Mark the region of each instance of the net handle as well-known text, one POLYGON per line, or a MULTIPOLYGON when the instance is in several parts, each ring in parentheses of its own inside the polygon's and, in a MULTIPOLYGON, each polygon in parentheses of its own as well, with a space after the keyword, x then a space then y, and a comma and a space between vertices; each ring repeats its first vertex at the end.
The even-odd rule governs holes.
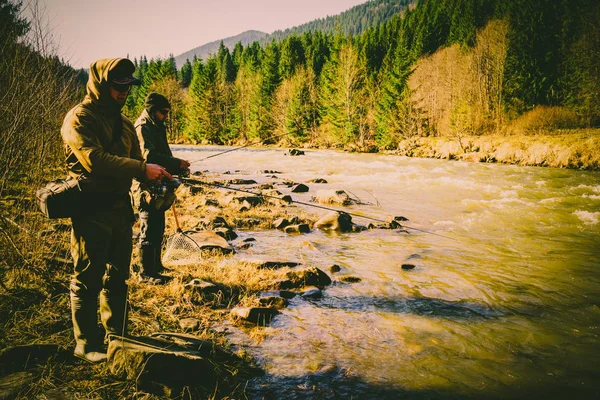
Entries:
POLYGON ((181 228, 180 227, 176 210, 175 203, 176 202, 174 202, 171 207, 173 212, 177 229, 177 232, 182 232, 181 228))

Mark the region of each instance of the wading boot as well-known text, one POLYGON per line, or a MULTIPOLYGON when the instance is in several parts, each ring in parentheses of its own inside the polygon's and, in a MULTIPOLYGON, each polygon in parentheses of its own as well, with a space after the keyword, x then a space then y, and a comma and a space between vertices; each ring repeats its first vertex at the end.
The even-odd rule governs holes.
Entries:
POLYGON ((71 292, 70 296, 71 302, 73 328, 76 344, 74 355, 81 359, 94 364, 102 362, 107 359, 107 355, 102 349, 102 341, 98 330, 97 317, 96 299, 92 298, 83 298, 77 293, 71 292))
POLYGON ((139 250, 140 262, 141 264, 139 277, 141 282, 157 285, 161 285, 167 283, 171 278, 160 274, 158 270, 160 263, 160 249, 154 246, 142 245, 139 250))

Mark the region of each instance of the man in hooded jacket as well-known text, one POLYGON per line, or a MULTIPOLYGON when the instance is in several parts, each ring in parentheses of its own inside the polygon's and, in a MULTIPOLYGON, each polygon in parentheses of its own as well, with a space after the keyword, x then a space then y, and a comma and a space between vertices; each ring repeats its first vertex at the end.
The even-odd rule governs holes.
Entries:
POLYGON ((74 262, 74 273, 71 278, 70 293, 73 326, 76 344, 74 355, 93 363, 105 361, 106 356, 103 346, 103 338, 98 329, 98 297, 100 300, 100 315, 106 334, 122 335, 125 331, 126 319, 127 285, 131 258, 133 213, 129 193, 133 177, 142 181, 153 181, 172 177, 162 166, 144 162, 134 127, 121 112, 132 84, 140 84, 132 75, 136 67, 130 60, 121 58, 99 60, 91 64, 85 99, 66 114, 61 131, 66 150, 66 164, 69 175, 80 180, 83 194, 84 216, 72 217, 71 251, 74 262))
MULTIPOLYGON (((167 98, 157 92, 150 92, 145 100, 145 108, 135 123, 136 132, 141 146, 143 157, 147 162, 160 164, 166 168, 169 173, 174 174, 186 173, 191 165, 188 161, 174 157, 168 143, 165 122, 170 111, 171 107, 167 98)), ((140 227, 139 242, 138 246, 141 266, 140 271, 140 277, 142 281, 154 284, 161 284, 167 281, 166 277, 161 274, 164 268, 161 262, 161 248, 165 227, 165 209, 156 209, 150 204, 140 201, 139 209, 140 227)))

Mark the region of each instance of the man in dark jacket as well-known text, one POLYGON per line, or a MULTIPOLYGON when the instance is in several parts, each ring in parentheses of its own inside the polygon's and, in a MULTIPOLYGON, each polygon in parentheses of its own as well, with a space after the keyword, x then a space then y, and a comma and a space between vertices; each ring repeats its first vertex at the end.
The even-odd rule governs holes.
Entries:
POLYGON ((91 64, 85 99, 66 114, 61 130, 61 134, 66 145, 66 163, 69 176, 82 180, 84 216, 72 217, 71 250, 74 263, 74 273, 71 279, 70 288, 73 327, 76 344, 74 355, 93 363, 106 360, 102 336, 98 329, 98 298, 100 302, 100 315, 106 334, 123 335, 126 324, 127 281, 131 261, 133 212, 129 194, 132 178, 144 181, 153 181, 172 177, 162 166, 144 162, 133 124, 120 111, 125 103, 132 84, 139 84, 139 80, 133 78, 134 64, 126 58, 100 59, 91 64))
MULTIPOLYGON (((173 157, 167 139, 165 123, 171 108, 169 101, 161 94, 152 91, 146 98, 145 108, 135 123, 136 132, 141 146, 143 157, 148 163, 154 163, 164 166, 170 174, 175 174, 187 173, 190 165, 188 161, 173 157)), ((140 225, 139 243, 138 245, 141 265, 140 270, 140 277, 142 281, 154 284, 161 284, 166 282, 167 278, 160 273, 164 270, 161 261, 161 249, 165 226, 165 210, 155 208, 150 204, 140 201, 139 209, 140 225)))

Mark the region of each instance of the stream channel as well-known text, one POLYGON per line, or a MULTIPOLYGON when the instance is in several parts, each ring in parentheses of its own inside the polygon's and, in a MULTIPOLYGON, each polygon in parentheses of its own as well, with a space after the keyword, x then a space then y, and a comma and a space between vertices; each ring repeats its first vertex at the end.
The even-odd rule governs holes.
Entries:
MULTIPOLYGON (((363 399, 600 398, 600 172, 464 162, 306 149, 304 156, 288 156, 285 149, 260 149, 238 150, 194 164, 191 171, 231 172, 231 178, 255 179, 259 184, 273 181, 263 170, 278 170, 277 177, 303 183, 316 178, 326 178, 327 184, 308 183, 309 193, 293 194, 294 200, 306 202, 319 190, 342 189, 370 205, 354 205, 346 210, 385 221, 399 215, 408 218, 406 225, 447 237, 409 229, 410 234, 392 230, 375 229, 357 233, 333 234, 315 230, 303 235, 288 235, 280 230, 239 233, 257 239, 250 253, 279 261, 296 261, 321 268, 335 279, 327 266, 338 263, 345 274, 361 278, 359 283, 343 284, 338 282, 324 290, 322 298, 313 300, 296 298, 273 320, 266 338, 259 344, 238 332, 229 337, 232 342, 241 343, 266 371, 266 375, 250 382, 245 390, 250 399, 363 399), (401 268, 406 263, 416 266, 411 271, 401 268)), ((230 148, 219 147, 173 146, 174 155, 193 161, 230 148)), ((328 211, 302 206, 317 219, 328 211)), ((353 222, 366 225, 371 221, 353 216, 353 222)))

